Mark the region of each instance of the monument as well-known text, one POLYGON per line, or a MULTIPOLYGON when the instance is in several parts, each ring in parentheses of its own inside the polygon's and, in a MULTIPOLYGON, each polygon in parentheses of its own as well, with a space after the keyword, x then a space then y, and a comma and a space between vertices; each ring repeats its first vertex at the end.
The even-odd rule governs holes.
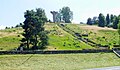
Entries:
POLYGON ((50 12, 53 16, 53 21, 54 23, 58 21, 56 19, 58 12, 56 11, 50 11, 50 12))

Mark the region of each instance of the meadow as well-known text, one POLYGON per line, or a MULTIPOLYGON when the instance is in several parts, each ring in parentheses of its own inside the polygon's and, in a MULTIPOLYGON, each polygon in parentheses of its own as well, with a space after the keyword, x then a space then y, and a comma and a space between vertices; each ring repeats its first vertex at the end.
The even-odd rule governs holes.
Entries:
POLYGON ((95 68, 105 67, 114 66, 120 66, 120 60, 115 54, 111 53, 88 53, 86 54, 43 54, 45 55, 41 54, 36 54, 32 55, 34 54, 20 55, 1 55, 0 58, 0 70, 81 70, 95 68))

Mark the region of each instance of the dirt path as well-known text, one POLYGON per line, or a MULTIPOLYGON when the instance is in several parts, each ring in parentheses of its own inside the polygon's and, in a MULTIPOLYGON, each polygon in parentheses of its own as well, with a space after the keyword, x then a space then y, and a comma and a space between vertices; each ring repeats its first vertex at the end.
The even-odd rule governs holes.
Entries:
POLYGON ((102 27, 94 26, 86 25, 88 26, 79 26, 83 29, 92 30, 97 30, 95 31, 102 30, 111 30, 116 31, 116 29, 106 27, 102 27))

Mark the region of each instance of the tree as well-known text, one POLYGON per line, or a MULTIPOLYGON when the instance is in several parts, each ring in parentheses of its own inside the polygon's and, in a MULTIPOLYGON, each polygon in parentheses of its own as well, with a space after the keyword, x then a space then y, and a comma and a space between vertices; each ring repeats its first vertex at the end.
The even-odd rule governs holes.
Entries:
POLYGON ((119 20, 117 16, 114 16, 113 27, 115 29, 117 29, 118 26, 117 26, 119 22, 119 20))
POLYGON ((107 13, 106 20, 106 25, 107 27, 110 23, 109 13, 108 15, 107 13))
POLYGON ((118 29, 119 39, 119 47, 120 45, 120 22, 118 25, 118 29))
POLYGON ((92 25, 92 19, 90 18, 88 18, 87 23, 88 25, 92 25))
POLYGON ((22 25, 24 24, 20 23, 15 26, 16 27, 22 27, 22 25))
POLYGON ((69 7, 62 7, 64 8, 60 9, 61 17, 62 15, 62 20, 66 23, 71 23, 71 22, 73 18, 73 13, 70 9, 69 7))
POLYGON ((98 24, 98 17, 93 17, 93 21, 94 25, 98 24))
POLYGON ((114 17, 112 13, 110 17, 110 22, 113 23, 113 21, 114 17))
POLYGON ((98 19, 98 26, 100 27, 104 27, 105 25, 105 18, 103 14, 101 13, 100 12, 98 19))
MULTIPOLYGON (((34 25, 35 29, 34 27, 32 34, 33 32, 33 37, 32 42, 33 40, 33 45, 34 49, 39 49, 43 47, 46 45, 43 46, 41 43, 45 42, 44 41, 43 39, 40 39, 44 37, 44 36, 40 36, 44 33, 44 35, 47 36, 44 32, 44 26, 45 22, 47 22, 47 17, 46 19, 45 11, 43 9, 39 8, 35 10, 37 11, 35 12, 36 14, 35 15, 34 22, 35 24, 34 25)), ((46 38, 47 38, 48 37, 46 37, 46 38)), ((47 41, 46 40, 46 42, 47 42, 47 41)))
POLYGON ((47 39, 46 39, 45 38, 48 38, 47 37, 46 32, 45 34, 44 32, 44 34, 45 35, 43 37, 43 35, 44 29, 44 25, 46 21, 47 23, 47 17, 46 19, 45 11, 43 9, 40 8, 36 9, 36 11, 32 10, 29 10, 31 11, 27 10, 24 15, 25 19, 24 23, 22 27, 24 30, 24 35, 23 33, 24 38, 20 41, 25 44, 23 45, 27 47, 28 50, 29 48, 30 43, 32 46, 33 44, 32 49, 40 49, 40 48, 45 46, 46 45, 48 44, 44 44, 44 46, 41 46, 41 42, 42 43, 45 41, 43 40, 40 38, 44 37, 47 43, 47 39))
POLYGON ((57 13, 56 16, 56 22, 61 22, 62 17, 61 13, 57 13))
POLYGON ((24 14, 25 20, 23 23, 24 23, 22 27, 24 30, 24 34, 23 32, 24 39, 23 37, 21 41, 22 43, 23 45, 24 43, 25 48, 29 49, 30 41, 30 40, 32 36, 32 31, 33 27, 32 24, 33 24, 32 20, 34 15, 34 11, 32 9, 31 11, 27 10, 24 14))

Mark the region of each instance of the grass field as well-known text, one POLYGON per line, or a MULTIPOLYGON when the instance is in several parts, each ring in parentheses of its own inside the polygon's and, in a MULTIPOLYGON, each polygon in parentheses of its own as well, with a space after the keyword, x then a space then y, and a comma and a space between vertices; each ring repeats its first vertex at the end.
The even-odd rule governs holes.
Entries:
POLYGON ((0 30, 0 50, 12 50, 18 47, 20 43, 21 38, 22 38, 21 34, 23 31, 23 29, 21 28, 14 28, 10 29, 0 30))
POLYGON ((61 29, 58 25, 57 27, 57 24, 49 23, 50 24, 46 24, 45 27, 48 32, 49 32, 48 37, 49 35, 49 44, 48 49, 52 49, 56 50, 54 49, 60 50, 64 50, 62 49, 67 50, 69 49, 70 50, 76 49, 77 50, 85 49, 88 48, 86 49, 92 48, 93 48, 93 47, 86 44, 85 43, 78 40, 70 34, 61 29))
POLYGON ((84 34, 88 34, 88 37, 85 37, 93 41, 98 44, 104 45, 108 45, 112 47, 113 45, 117 45, 118 43, 118 38, 119 40, 118 36, 119 38, 117 30, 110 28, 103 28, 95 26, 84 25, 78 24, 67 24, 66 27, 70 29, 71 30, 72 30, 77 33, 84 34))
POLYGON ((53 55, 49 54, 44 54, 46 55, 39 54, 31 55, 33 54, 25 55, 1 55, 0 58, 0 70, 80 70, 94 68, 104 67, 113 66, 120 66, 120 60, 117 56, 112 53, 88 53, 86 54, 51 54, 53 55), (28 61, 27 59, 32 55, 32 56, 28 61))

